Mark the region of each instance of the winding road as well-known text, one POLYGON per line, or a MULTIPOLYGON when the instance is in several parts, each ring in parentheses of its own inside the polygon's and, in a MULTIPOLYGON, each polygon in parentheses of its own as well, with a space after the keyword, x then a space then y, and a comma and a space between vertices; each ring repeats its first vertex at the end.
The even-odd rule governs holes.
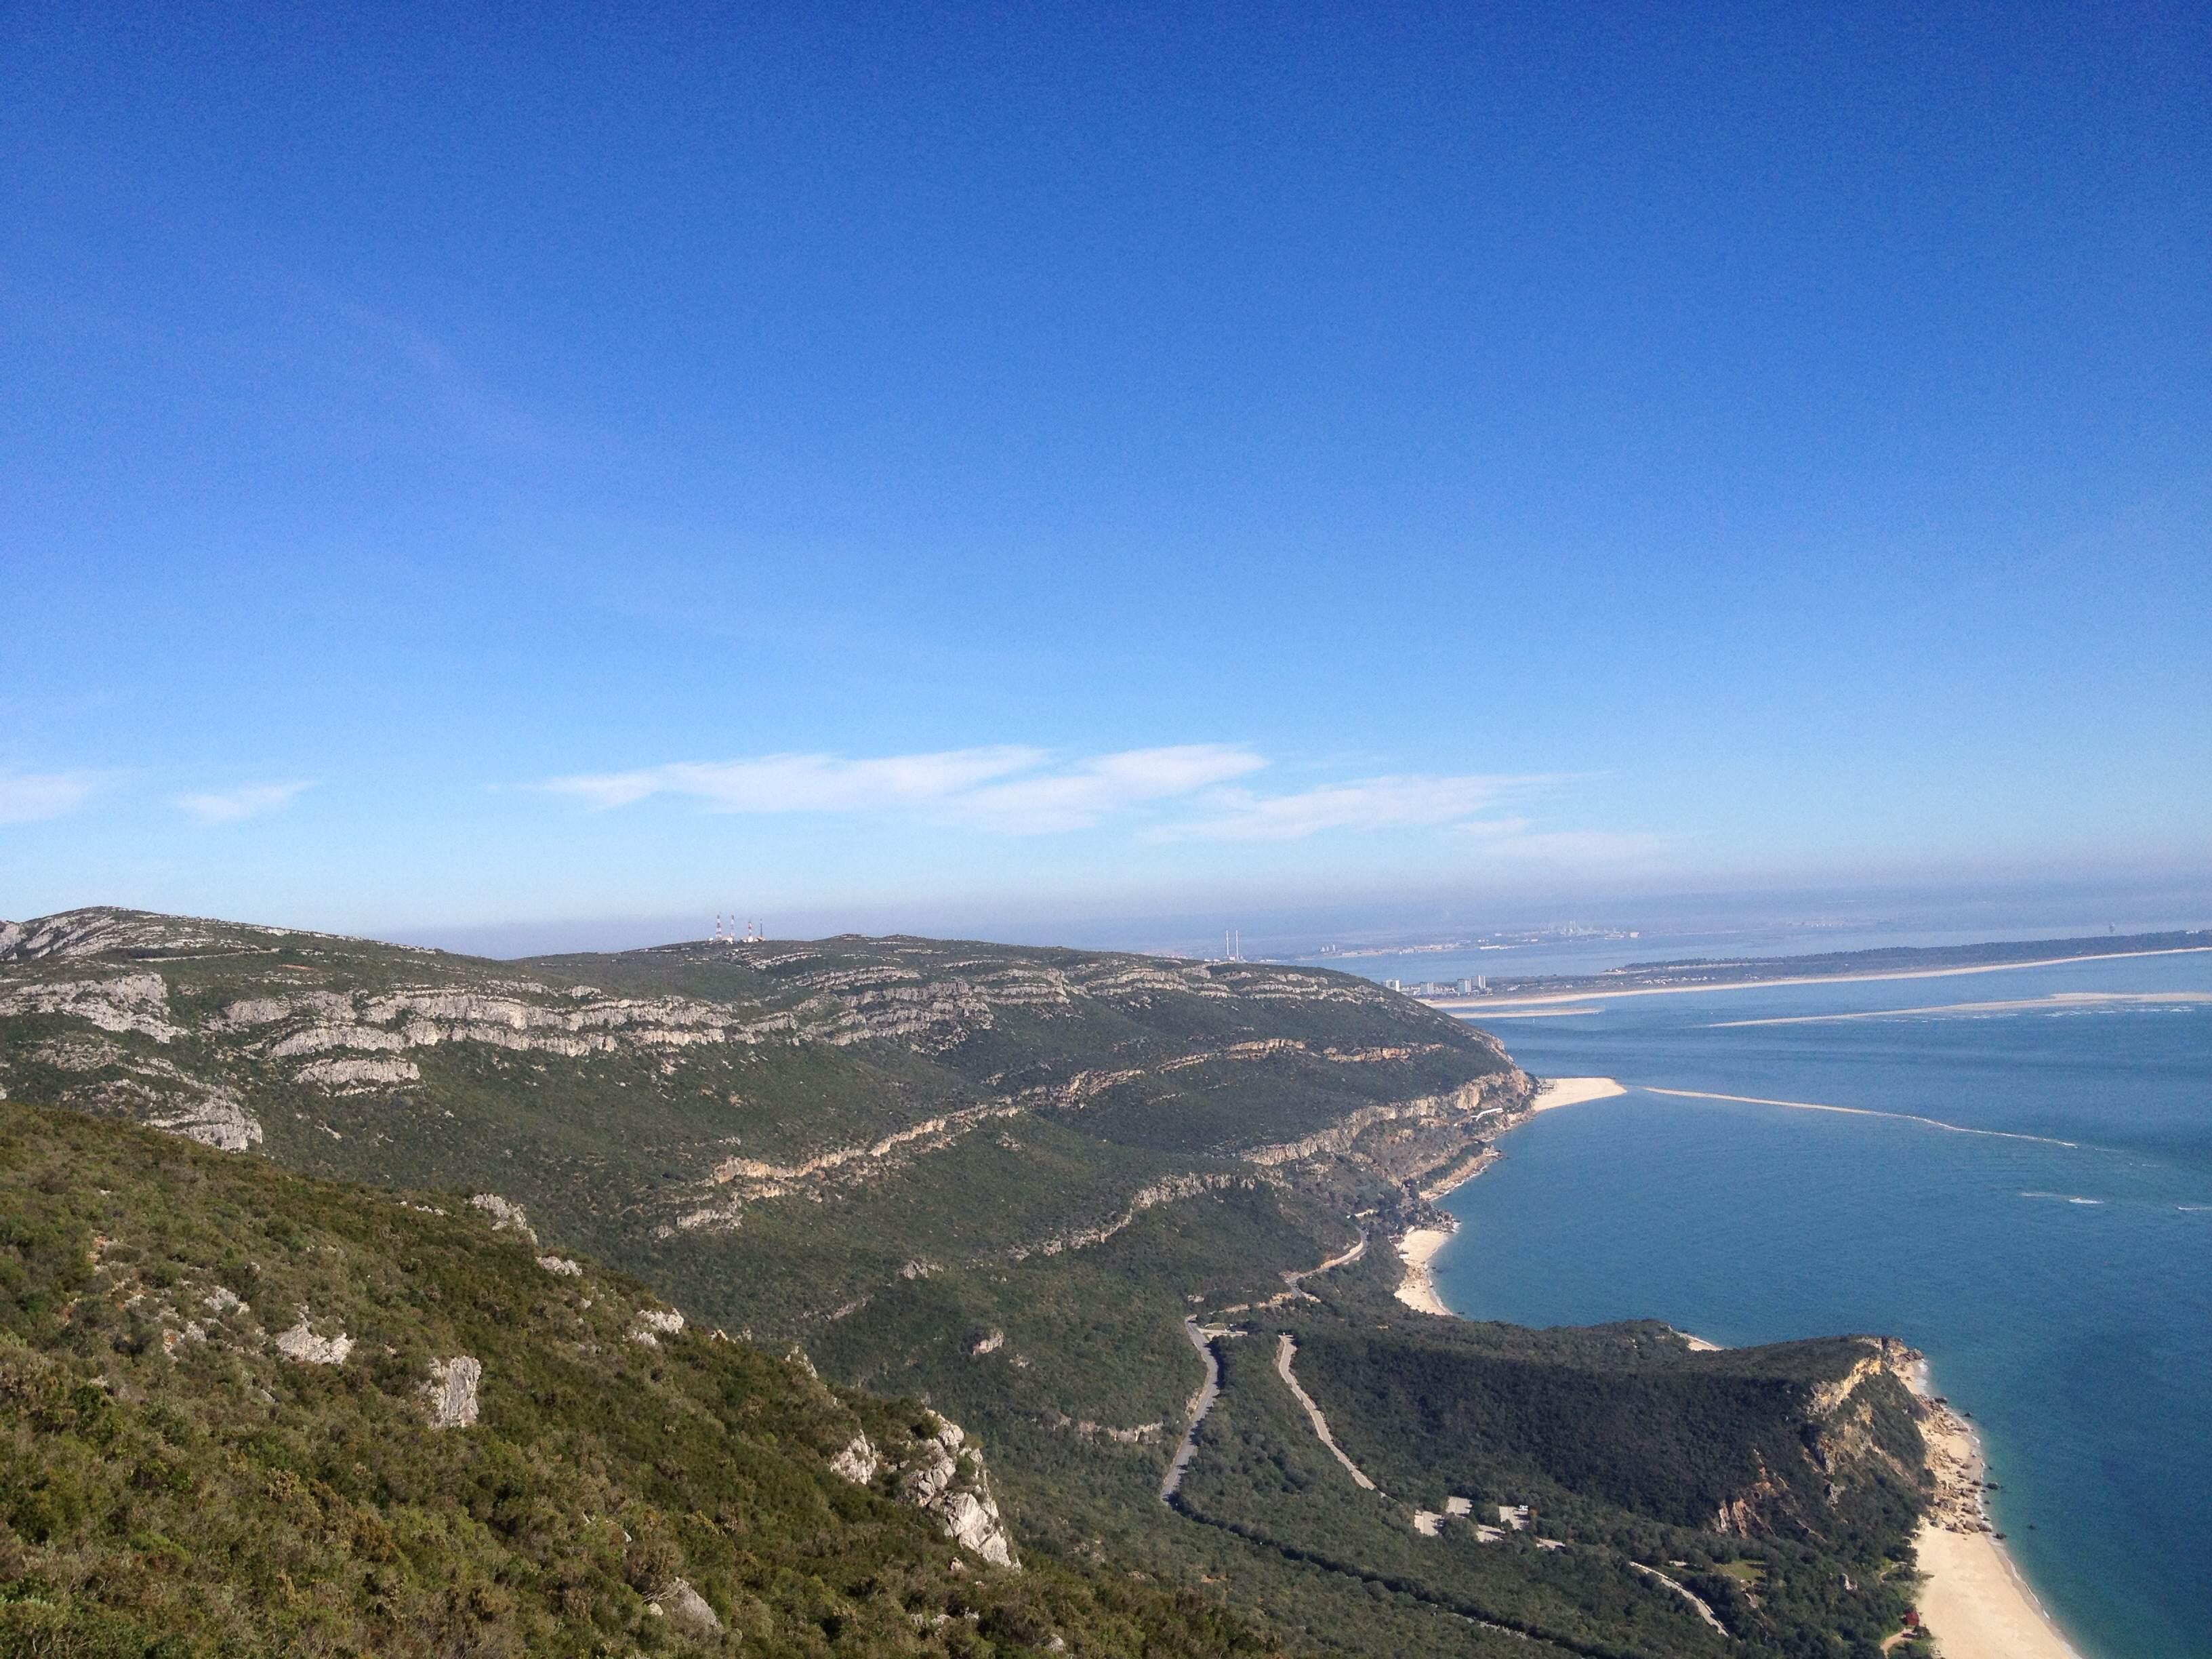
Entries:
POLYGON ((1164 1479, 1159 1496, 1164 1504, 1170 1502, 1195 1451, 1195 1438, 1200 1426, 1218 1395, 1221 1373, 1219 1363, 1212 1346, 1212 1340, 1198 1325, 1195 1319, 1187 1318, 1182 1325, 1187 1338, 1198 1351, 1206 1367, 1206 1378, 1194 1400, 1188 1427, 1164 1479))
POLYGON ((1356 1485, 1365 1490, 1378 1490, 1372 1480, 1364 1474, 1334 1440, 1321 1409, 1295 1378, 1291 1368, 1296 1352, 1295 1340, 1286 1332, 1279 1334, 1276 1364, 1279 1375, 1307 1413, 1318 1440, 1350 1474, 1356 1485))

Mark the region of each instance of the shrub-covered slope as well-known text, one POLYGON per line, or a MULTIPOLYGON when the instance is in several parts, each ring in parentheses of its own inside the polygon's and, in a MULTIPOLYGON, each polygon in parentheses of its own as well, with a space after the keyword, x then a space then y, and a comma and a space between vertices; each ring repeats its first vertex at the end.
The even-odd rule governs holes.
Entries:
POLYGON ((988 1510, 988 1476, 941 1417, 825 1384, 804 1366, 689 1325, 635 1281, 538 1246, 512 1214, 319 1182, 65 1112, 0 1108, 0 1652, 67 1655, 581 1655, 607 1652, 1190 1654, 1269 1650, 1270 1645, 1210 1603, 1043 1562, 1022 1569, 975 1513, 988 1510))

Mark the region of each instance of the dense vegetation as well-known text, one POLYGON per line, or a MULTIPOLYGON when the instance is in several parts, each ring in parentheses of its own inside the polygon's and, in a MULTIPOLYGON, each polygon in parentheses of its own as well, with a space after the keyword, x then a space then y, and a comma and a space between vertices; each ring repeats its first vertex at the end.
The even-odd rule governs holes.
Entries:
MULTIPOLYGON (((340 1322, 363 1346, 336 1372, 299 1367, 216 1337, 155 1357, 154 1297, 125 1309, 111 1295, 7 1359, 74 1389, 100 1370, 126 1422, 215 1372, 274 1397, 252 1430, 188 1413, 214 1468, 283 1441, 287 1467, 357 1510, 404 1510, 415 1584, 498 1584, 498 1638, 556 1653, 582 1617, 619 1651, 671 1633, 647 1608, 657 1582, 590 1528, 643 1504, 729 1632, 797 1651, 898 1639, 1012 1644, 1096 1626, 1098 1651, 1208 1650, 1254 1640, 1224 1602, 1285 1639, 1359 1655, 1759 1652, 1856 1656, 1898 1622, 1921 1471, 1910 1407, 1892 1386, 1859 1388, 1844 1422, 1814 1407, 1863 1345, 1825 1342, 1694 1360, 1660 1327, 1540 1334, 1413 1316, 1391 1299, 1396 1258, 1383 1247, 1288 1294, 1284 1277, 1433 1215, 1419 1188, 1525 1112, 1529 1085, 1493 1041, 1409 1000, 1340 974, 908 939, 669 949, 512 963, 123 912, 86 912, 0 931, 0 1091, 252 1148, 228 1160, 159 1139, 131 1182, 283 1182, 270 1165, 410 1190, 498 1194, 525 1205, 547 1238, 636 1277, 556 1281, 446 1197, 439 1218, 353 1188, 276 1208, 315 1227, 311 1245, 239 1243, 233 1214, 196 1222, 210 1237, 118 1244, 199 1286, 235 1255, 278 1275, 362 1260, 244 1299, 340 1322), (1029 1574, 953 1573, 927 1520, 822 1472, 854 1434, 909 1440, 933 1407, 980 1436, 1029 1574), (1249 1334, 1216 1342, 1229 1382, 1174 1509, 1157 1495, 1204 1369, 1182 1328, 1186 1314, 1249 1334), (428 1430, 417 1395, 430 1359, 459 1352, 484 1362, 484 1423, 467 1431, 428 1430), (1352 1486, 1272 1367, 1281 1332, 1300 1343, 1299 1374, 1385 1497, 1352 1486), (1463 1519, 1423 1537, 1411 1517, 1455 1496, 1532 1506, 1534 1534, 1481 1544, 1463 1519), (644 1288, 735 1340, 641 1348, 623 1335, 644 1288), (489 1433, 534 1449, 489 1469, 473 1451, 434 1480, 410 1465, 489 1433), (459 1282, 424 1297, 422 1278, 448 1235, 459 1282), (612 1484, 580 1509, 556 1495, 586 1468, 612 1484), (745 1346, 802 1347, 834 1388, 745 1346), (503 1533, 514 1504, 542 1517, 503 1533)), ((89 1498, 13 1602, 46 1620, 119 1616, 158 1636, 196 1592, 97 1566, 108 1514, 181 1542, 146 1496, 89 1498)), ((348 1545, 293 1522, 336 1641, 459 1641, 460 1614, 387 1597, 348 1545)), ((265 1531, 270 1477, 257 1463, 186 1517, 191 1559, 265 1531)), ((301 1621, 239 1638, 296 1645, 301 1621)), ((61 1271, 52 1240, 12 1246, 61 1271)), ((127 1239, 89 1210, 73 1224, 127 1239)), ((46 1427, 16 1443, 49 1456, 46 1427)))
POLYGON ((1180 1498, 1190 1514, 1360 1577, 1582 1652, 1873 1654, 1900 1626, 1915 1585, 1908 1544, 1923 1501, 1922 1447, 1911 1398, 1870 1339, 1837 1340, 1701 1354, 1656 1323, 1538 1332, 1385 1310, 1372 1268, 1315 1281, 1321 1302, 1291 1304, 1218 1343, 1224 1388, 1180 1498), (1320 1443, 1274 1368, 1278 1338, 1294 1339, 1296 1378, 1325 1412, 1340 1445, 1377 1489, 1363 1491, 1320 1443), (1471 1500, 1474 1513, 1425 1538, 1410 1527, 1413 1511, 1443 1512, 1450 1498, 1471 1500), (1499 1506, 1528 1507, 1528 1528, 1484 1543, 1475 1525, 1497 1522, 1499 1506), (1729 1634, 1723 1639, 1684 1597, 1638 1566, 1663 1573, 1705 1600, 1729 1634))
POLYGON ((76 1115, 11 1105, 0 1122, 0 1651, 29 1655, 571 1654, 672 1650, 781 1654, 1013 1654, 1063 1642, 1073 1653, 1170 1655, 1272 1651, 1272 1645, 1211 1601, 1044 1562, 1012 1573, 958 1551, 921 1511, 829 1473, 828 1459, 861 1432, 884 1447, 929 1432, 927 1413, 820 1382, 799 1364, 692 1329, 645 1346, 629 1336, 637 1311, 661 1306, 641 1285, 591 1267, 571 1277, 541 1267, 520 1232, 494 1231, 482 1213, 321 1182, 76 1115), (468 1427, 431 1427, 423 1389, 434 1360, 463 1354, 482 1364, 481 1420, 468 1427), (340 1364, 301 1363, 273 1346, 270 1331, 298 1320, 353 1344, 340 1364), (719 1634, 651 1609, 681 1579, 714 1611, 719 1634))

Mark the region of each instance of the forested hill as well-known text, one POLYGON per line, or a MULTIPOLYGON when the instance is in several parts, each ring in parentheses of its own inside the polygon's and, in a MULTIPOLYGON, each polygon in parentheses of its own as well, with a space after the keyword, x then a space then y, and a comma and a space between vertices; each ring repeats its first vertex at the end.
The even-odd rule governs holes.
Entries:
MULTIPOLYGON (((1364 1515, 1365 1542, 1340 1559, 1319 1540, 1342 1520, 1331 1487, 1285 1505, 1313 1444, 1285 1448, 1224 1484, 1224 1435, 1284 1409, 1288 1388, 1259 1395, 1234 1334, 1210 1341, 1229 1379, 1222 1421, 1205 1425, 1177 1508, 1158 1493, 1207 1368, 1190 1331, 1307 1330, 1279 1322, 1329 1315, 1393 1368, 1395 1345, 1444 1340, 1393 1302, 1395 1234, 1435 1214, 1423 1195, 1468 1168, 1528 1108, 1534 1085, 1490 1036, 1364 980, 1316 969, 904 939, 709 944, 505 963, 315 934, 99 908, 0 927, 0 1094, 165 1130, 257 1165, 523 1206, 546 1243, 631 1273, 690 1319, 781 1356, 797 1345, 826 1378, 939 1409, 987 1443, 1006 1528, 1034 1559, 1100 1564, 1227 1596, 1301 1642, 1361 1654, 1468 1653, 1492 1640, 1635 1652, 1647 1623, 1676 1638, 1687 1602, 1593 1534, 1584 1551, 1486 1547, 1480 1573, 1520 1586, 1571 1580, 1564 1601, 1399 1571, 1411 1507, 1364 1515), (1243 1504, 1317 1532, 1255 1534, 1243 1504)), ((1774 1651, 1894 1614, 1919 1450, 1883 1439, 1902 1496, 1843 1542, 1826 1498, 1769 1505, 1755 1471, 1707 1457, 1703 1492, 1751 1518, 1732 1551, 1795 1528, 1799 1557, 1768 1561, 1761 1629, 1774 1651), (1844 1612, 1783 1589, 1827 1576, 1873 1586, 1844 1612)), ((1607 1526, 1705 1528, 1719 1522, 1556 1468, 1535 1486, 1501 1464, 1469 1498, 1571 1492, 1607 1526)), ((1417 1447, 1456 1433, 1449 1411, 1367 1397, 1359 1364, 1317 1326, 1308 1333, 1334 1412, 1406 1425, 1417 1447)), ((1589 1398, 1650 1401, 1652 1445, 1680 1441, 1679 1417, 1734 1421, 1700 1387, 1645 1394, 1601 1367, 1576 1371, 1589 1398)), ((1778 1361, 1798 1382, 1766 1401, 1778 1446, 1806 1424, 1832 1352, 1808 1348, 1778 1361)), ((1402 1358, 1469 1390, 1530 1373, 1443 1367, 1408 1348, 1402 1358)))

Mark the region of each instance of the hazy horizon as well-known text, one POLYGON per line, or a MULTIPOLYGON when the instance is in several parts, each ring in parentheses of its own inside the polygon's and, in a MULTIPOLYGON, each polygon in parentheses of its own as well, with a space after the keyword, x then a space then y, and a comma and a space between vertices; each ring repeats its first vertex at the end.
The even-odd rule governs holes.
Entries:
POLYGON ((1608 914, 1670 895, 2202 890, 2212 847, 2211 327, 2212 47, 2201 12, 2160 5, 1987 14, 1449 10, 933 13, 816 6, 610 23, 592 10, 20 14, 3 27, 0 519, 9 673, 0 699, 0 913, 100 902, 416 936, 605 939, 715 913, 975 932, 1056 927, 1100 939, 1299 931, 1304 913, 1608 914))
POLYGON ((1318 960, 1331 948, 1359 972, 1358 957, 1449 941, 1515 939, 1500 969, 1553 972, 1553 958, 1623 961, 1703 950, 1765 956, 1919 944, 2155 933, 2212 927, 2212 883, 2136 883, 1550 896, 1510 901, 1436 895, 1334 904, 1109 914, 951 908, 918 910, 872 907, 779 911, 728 907, 717 911, 343 927, 259 908, 212 915, 214 919, 344 933, 497 959, 637 949, 708 938, 719 924, 735 931, 757 924, 769 939, 804 939, 844 934, 914 936, 1192 956, 1220 956, 1231 927, 1244 957, 1318 960))

